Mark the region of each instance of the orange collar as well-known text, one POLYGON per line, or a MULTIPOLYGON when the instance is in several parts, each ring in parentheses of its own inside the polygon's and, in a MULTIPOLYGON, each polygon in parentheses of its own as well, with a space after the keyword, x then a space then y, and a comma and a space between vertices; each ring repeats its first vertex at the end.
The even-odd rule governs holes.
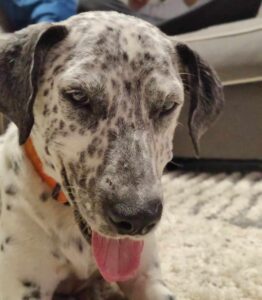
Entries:
POLYGON ((42 180, 53 190, 52 194, 55 199, 60 203, 65 205, 68 201, 65 195, 61 190, 61 186, 51 177, 44 173, 41 160, 40 159, 32 142, 31 138, 28 138, 25 144, 24 145, 25 152, 28 158, 31 162, 34 167, 34 168, 42 180))

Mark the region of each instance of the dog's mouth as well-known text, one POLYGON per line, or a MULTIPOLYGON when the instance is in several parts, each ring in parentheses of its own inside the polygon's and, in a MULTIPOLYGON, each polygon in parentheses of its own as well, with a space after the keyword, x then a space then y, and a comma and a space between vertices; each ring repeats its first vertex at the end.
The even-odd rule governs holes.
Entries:
POLYGON ((140 240, 136 240, 127 238, 119 239, 107 237, 91 229, 91 228, 83 218, 79 212, 75 210, 75 215, 80 229, 82 233, 86 240, 90 243, 92 248, 92 252, 99 270, 104 279, 110 282, 119 282, 126 281, 134 277, 138 270, 140 263, 144 242, 140 240))

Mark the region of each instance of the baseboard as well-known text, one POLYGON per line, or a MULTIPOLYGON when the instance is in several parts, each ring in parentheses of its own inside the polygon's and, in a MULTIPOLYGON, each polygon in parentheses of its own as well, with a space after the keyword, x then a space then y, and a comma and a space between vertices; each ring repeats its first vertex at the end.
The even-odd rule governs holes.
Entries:
POLYGON ((179 158, 175 157, 167 166, 167 171, 181 170, 188 171, 216 172, 230 172, 239 171, 243 172, 258 171, 262 171, 262 160, 235 160, 213 159, 199 159, 179 158))

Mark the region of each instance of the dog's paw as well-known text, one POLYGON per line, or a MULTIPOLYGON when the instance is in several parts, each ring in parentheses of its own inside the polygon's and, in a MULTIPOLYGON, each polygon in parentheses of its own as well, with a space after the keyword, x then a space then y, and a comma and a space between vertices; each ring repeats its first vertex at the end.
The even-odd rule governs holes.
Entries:
POLYGON ((159 284, 155 284, 147 288, 146 297, 146 299, 144 300, 176 300, 175 296, 172 293, 164 284, 160 283, 159 284))
POLYGON ((169 300, 176 300, 176 297, 175 296, 170 294, 171 295, 168 295, 166 299, 169 300))
POLYGON ((176 300, 176 298, 173 294, 166 286, 162 281, 158 281, 160 282, 156 282, 149 284, 145 287, 144 288, 142 294, 140 289, 140 291, 135 291, 132 297, 131 296, 131 300, 176 300))

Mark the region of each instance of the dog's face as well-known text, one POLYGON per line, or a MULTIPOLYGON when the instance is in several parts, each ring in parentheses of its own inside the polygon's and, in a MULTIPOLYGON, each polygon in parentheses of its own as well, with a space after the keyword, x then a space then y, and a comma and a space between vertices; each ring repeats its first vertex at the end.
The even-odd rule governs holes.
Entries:
MULTIPOLYGON (((83 14, 72 18, 60 25, 42 25, 34 26, 20 33, 19 41, 10 38, 0 55, 6 59, 8 55, 18 55, 23 68, 23 58, 28 66, 12 75, 1 76, 0 83, 4 88, 2 92, 11 104, 1 103, 2 110, 16 123, 20 131, 20 143, 23 144, 30 134, 47 173, 52 176, 61 184, 71 203, 92 228, 106 236, 141 236, 147 234, 159 221, 162 211, 162 193, 160 180, 164 167, 172 157, 173 149, 173 138, 177 120, 187 92, 192 102, 189 121, 191 136, 196 147, 199 137, 216 117, 222 107, 223 99, 220 86, 212 70, 192 51, 184 45, 177 44, 154 27, 138 19, 114 13, 95 13, 83 14), (6 83, 16 76, 29 76, 28 83, 25 78, 19 80, 29 90, 27 95, 18 96, 19 92, 8 91, 6 83), (14 96, 21 98, 19 106, 14 105, 14 96)), ((4 62, 0 60, 2 71, 14 72, 4 62)))

